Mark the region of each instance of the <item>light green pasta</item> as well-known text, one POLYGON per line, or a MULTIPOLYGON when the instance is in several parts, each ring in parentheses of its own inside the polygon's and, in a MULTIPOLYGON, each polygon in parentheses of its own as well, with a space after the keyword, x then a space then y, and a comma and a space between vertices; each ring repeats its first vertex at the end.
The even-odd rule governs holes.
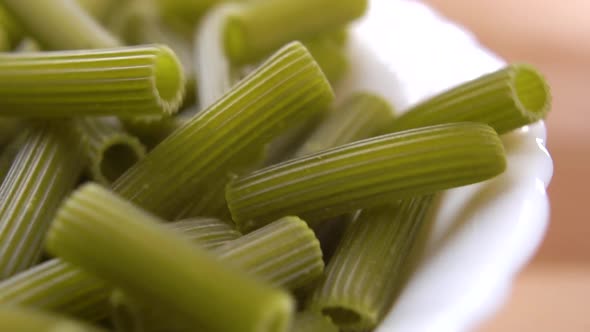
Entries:
POLYGON ((433 97, 411 108, 405 113, 396 119, 390 130, 395 131, 443 123, 466 121, 480 122, 488 124, 501 134, 545 118, 550 109, 551 99, 549 88, 545 80, 537 70, 527 65, 515 64, 465 83, 433 97))
POLYGON ((0 330, 14 332, 107 332, 106 330, 75 321, 62 317, 26 308, 10 306, 0 306, 0 330))
POLYGON ((108 26, 112 32, 118 35, 128 44, 133 45, 152 44, 154 43, 166 45, 173 50, 182 65, 184 74, 186 79, 185 88, 186 93, 181 109, 194 104, 196 96, 195 93, 196 82, 193 55, 193 47, 190 39, 177 33, 162 22, 155 7, 150 1, 138 0, 130 0, 119 6, 109 20, 108 26))
POLYGON ((223 245, 241 237, 241 233, 236 230, 234 226, 215 218, 204 218, 190 218, 168 224, 166 225, 184 236, 183 237, 197 244, 204 249, 213 250, 223 245))
POLYGON ((298 215, 309 223, 393 200, 428 194, 489 179, 503 172, 506 166, 505 152, 501 141, 495 131, 487 125, 472 123, 457 123, 428 127, 380 136, 345 145, 281 163, 238 178, 227 186, 226 199, 234 220, 240 229, 245 230, 256 228, 282 215, 298 215))
POLYGON ((120 46, 120 42, 105 30, 74 0, 3 0, 3 5, 9 13, 29 35, 34 36, 44 49, 55 49, 59 50, 70 49, 83 49, 108 48, 120 46))
MULTIPOLYGON (((296 217, 284 217, 264 227, 213 249, 218 258, 264 281, 276 286, 294 290, 309 284, 320 277, 323 271, 322 255, 318 241, 313 232, 304 221, 296 217)), ((143 303, 132 298, 119 291, 115 291, 111 297, 114 321, 119 331, 168 332, 193 331, 189 325, 185 324, 172 313, 154 303, 143 303)))
POLYGON ((180 106, 184 92, 184 78, 182 69, 175 55, 168 47, 161 45, 142 46, 95 50, 22 53, 6 53, 0 55, 0 105, 2 115, 34 116, 43 117, 112 115, 121 116, 159 116, 176 112, 180 106))
MULTIPOLYGON (((0 305, 19 305, 36 308, 70 316, 89 321, 98 321, 108 316, 110 311, 108 299, 112 288, 101 279, 97 278, 81 269, 58 258, 55 258, 20 273, 10 278, 0 282, 0 305)), ((212 249, 239 237, 240 233, 226 223, 212 218, 201 218, 182 221, 166 224, 172 229, 183 234, 189 240, 198 243, 201 248, 212 249)))
POLYGON ((259 68, 243 80, 215 104, 199 113, 148 153, 146 157, 128 171, 113 184, 113 188, 124 197, 141 206, 167 219, 171 218, 194 199, 204 181, 230 168, 244 152, 262 149, 266 143, 281 132, 289 123, 299 121, 327 106, 333 99, 333 93, 325 77, 313 59, 300 43, 293 42, 280 50, 259 68))
POLYGON ((95 119, 87 118, 80 118, 75 120, 76 127, 80 138, 81 136, 84 152, 88 160, 88 167, 89 173, 92 179, 104 185, 109 185, 129 168, 144 157, 146 152, 145 146, 135 137, 125 132, 116 119, 112 118, 99 118, 95 119))
POLYGON ((291 332, 339 332, 338 326, 337 326, 327 317, 319 313, 315 312, 301 312, 296 314, 293 325, 291 328, 291 332))
POLYGON ((78 318, 87 321, 96 321, 108 317, 108 299, 110 288, 104 281, 60 259, 52 259, 29 269, 17 274, 10 278, 0 282, 0 305, 17 305, 40 309, 78 318))
POLYGON ((325 278, 315 291, 310 304, 311 310, 320 311, 330 317, 341 329, 363 330, 375 328, 392 305, 393 296, 401 275, 402 265, 412 247, 413 241, 423 222, 433 196, 425 196, 364 210, 356 220, 348 227, 334 256, 328 265, 325 278))
POLYGON ((376 95, 369 93, 358 93, 347 98, 339 108, 332 111, 310 135, 305 141, 295 154, 296 158, 302 156, 355 141, 371 137, 383 133, 390 127, 394 117, 393 110, 387 101, 376 95))
POLYGON ((227 20, 224 35, 224 41, 227 56, 236 64, 242 64, 255 62, 287 42, 309 38, 323 32, 327 32, 337 28, 363 15, 367 7, 368 0, 275 0, 271 1, 250 1, 243 4, 240 10, 231 14, 227 20))
POLYGON ((46 239, 46 246, 50 252, 76 265, 80 266, 145 303, 157 303, 180 315, 189 323, 210 331, 285 331, 290 323, 294 303, 289 295, 248 276, 238 274, 235 270, 222 264, 208 253, 194 245, 180 234, 165 227, 160 219, 143 211, 122 198, 95 184, 87 184, 74 193, 59 210, 46 239))
POLYGON ((266 226, 227 243, 215 250, 218 256, 229 263, 274 285, 290 289, 297 289, 316 279, 322 274, 324 265, 322 259, 322 255, 318 240, 313 232, 304 221, 296 217, 284 217, 266 226))
POLYGON ((0 188, 0 257, 0 280, 9 277, 36 264, 40 258, 43 239, 60 201, 72 190, 78 179, 84 164, 84 160, 79 142, 74 139, 73 131, 69 122, 63 120, 55 122, 36 123, 31 125, 10 168, 0 188))

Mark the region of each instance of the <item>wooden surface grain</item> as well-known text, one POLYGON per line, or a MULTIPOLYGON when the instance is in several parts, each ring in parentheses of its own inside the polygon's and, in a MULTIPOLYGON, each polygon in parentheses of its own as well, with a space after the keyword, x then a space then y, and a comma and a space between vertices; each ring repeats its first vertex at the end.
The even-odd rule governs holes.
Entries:
POLYGON ((553 108, 547 120, 548 132, 548 147, 554 161, 554 175, 548 191, 551 204, 551 220, 547 235, 533 262, 523 271, 514 286, 511 298, 498 315, 486 322, 478 332, 562 331, 575 332, 590 331, 590 247, 590 21, 587 17, 590 12, 590 0, 426 0, 434 7, 446 16, 458 22, 475 33, 481 42, 508 60, 532 63, 540 69, 548 79, 552 89, 553 108))

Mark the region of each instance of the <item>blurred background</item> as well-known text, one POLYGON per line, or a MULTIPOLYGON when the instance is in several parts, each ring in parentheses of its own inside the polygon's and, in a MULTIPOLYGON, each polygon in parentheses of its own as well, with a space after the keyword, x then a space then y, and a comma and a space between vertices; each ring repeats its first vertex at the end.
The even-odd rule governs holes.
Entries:
POLYGON ((534 64, 546 75, 552 88, 553 108, 547 121, 548 131, 548 147, 554 161, 554 174, 549 190, 551 205, 551 219, 548 233, 541 248, 532 262, 521 273, 513 289, 511 297, 500 313, 484 324, 477 332, 518 331, 566 331, 571 332, 590 331, 590 315, 587 308, 590 303, 590 210, 586 205, 590 203, 590 131, 590 87, 590 0, 424 0, 442 14, 457 22, 473 32, 483 44, 511 62, 526 62, 534 64))

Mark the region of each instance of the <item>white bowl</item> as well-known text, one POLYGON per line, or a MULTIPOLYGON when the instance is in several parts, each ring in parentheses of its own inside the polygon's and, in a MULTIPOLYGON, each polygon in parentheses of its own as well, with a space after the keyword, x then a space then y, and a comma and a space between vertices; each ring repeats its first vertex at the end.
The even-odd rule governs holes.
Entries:
MULTIPOLYGON (((435 224, 427 245, 426 256, 377 331, 420 332, 424 331, 451 332, 471 330, 484 319, 496 312, 505 300, 516 275, 530 258, 540 243, 548 225, 549 205, 545 190, 552 176, 552 160, 545 147, 546 133, 544 123, 540 122, 503 136, 508 156, 508 168, 504 174, 489 181, 448 191, 441 195, 441 203, 434 217, 435 224)), ((504 66, 503 60, 481 46, 469 33, 436 14, 425 5, 415 1, 393 0, 373 0, 366 17, 357 23, 352 31, 350 52, 353 63, 351 74, 339 89, 344 90, 372 90, 388 98, 400 113, 409 106, 431 95, 504 66)))

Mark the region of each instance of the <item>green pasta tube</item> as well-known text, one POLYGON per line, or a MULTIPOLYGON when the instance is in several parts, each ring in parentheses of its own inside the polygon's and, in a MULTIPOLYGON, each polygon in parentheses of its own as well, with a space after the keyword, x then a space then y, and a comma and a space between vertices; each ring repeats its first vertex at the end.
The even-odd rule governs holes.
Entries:
POLYGON ((324 266, 322 259, 322 254, 319 243, 314 233, 305 222, 297 217, 284 217, 266 226, 227 243, 215 250, 218 256, 225 261, 274 285, 290 289, 296 289, 307 284, 321 276, 324 266))
POLYGON ((41 264, 37 265, 10 278, 0 282, 0 305, 18 305, 45 310, 74 317, 88 321, 97 321, 108 316, 108 296, 110 288, 104 281, 89 274, 75 266, 58 259, 52 259, 41 264))
MULTIPOLYGON (((323 269, 322 255, 318 241, 313 232, 304 221, 296 217, 284 217, 266 226, 216 248, 212 250, 221 260, 276 286, 291 289, 297 289, 317 279, 322 275, 323 269)), ((152 303, 143 303, 127 296, 122 291, 115 291, 111 297, 114 321, 119 331, 155 332, 160 331, 172 332, 191 331, 190 326, 183 324, 182 320, 176 318, 174 313, 152 303)))
POLYGON ((340 328, 357 330, 372 329, 379 323, 393 302, 393 295, 401 274, 402 266, 411 248, 416 235, 423 222, 433 196, 425 196, 418 198, 403 200, 398 204, 390 204, 363 210, 360 215, 347 229, 341 243, 326 270, 326 276, 313 294, 310 305, 311 310, 319 311, 329 316, 340 328))
POLYGON ((531 66, 520 64, 506 66, 507 67, 465 83, 433 97, 411 108, 393 123, 391 130, 396 131, 443 123, 466 121, 480 122, 488 124, 501 134, 542 119, 546 116, 550 109, 551 99, 549 87, 539 72, 531 66))
POLYGON ((60 201, 72 190, 78 179, 85 162, 79 144, 74 138, 70 122, 63 121, 57 122, 38 123, 31 125, 0 189, 0 226, 0 279, 4 279, 37 263, 40 258, 43 239, 60 201))
POLYGON ((301 312, 296 314, 291 330, 293 332, 339 332, 338 326, 337 326, 327 317, 319 313, 315 312, 301 312))
POLYGON ((260 67, 239 83, 219 101, 207 109, 200 112, 147 154, 145 158, 130 169, 113 184, 113 188, 124 197, 166 219, 171 218, 194 199, 194 195, 199 192, 199 184, 230 167, 230 163, 246 151, 255 151, 281 132, 289 123, 300 121, 320 109, 326 107, 333 99, 333 92, 324 75, 306 49, 296 41, 285 46, 260 67))
POLYGON ((0 306, 0 330, 14 332, 107 332, 106 330, 75 321, 65 318, 34 310, 28 308, 24 308, 11 306, 0 306))
POLYGON ((72 49, 84 49, 109 48, 120 46, 120 42, 104 29, 74 0, 3 0, 3 4, 7 11, 22 27, 26 32, 32 36, 46 49, 55 49, 59 50, 72 49))
POLYGON ((88 162, 88 168, 91 178, 100 183, 108 186, 129 168, 145 156, 146 150, 142 143, 137 138, 126 133, 116 119, 102 118, 93 119, 89 118, 80 118, 76 120, 76 128, 80 137, 82 138, 82 143, 88 162))
POLYGON ((363 15, 367 7, 367 0, 274 0, 272 1, 254 1, 243 4, 241 9, 228 17, 224 31, 224 43, 227 56, 236 64, 253 63, 289 41, 309 38, 320 33, 330 31, 343 25, 363 15))
POLYGON ((215 218, 204 218, 190 218, 168 224, 166 225, 175 231, 182 233, 183 237, 197 244, 204 249, 212 250, 241 237, 241 233, 236 230, 234 226, 215 218))
POLYGON ((328 116, 312 133, 295 154, 296 157, 305 155, 359 140, 383 133, 390 127, 394 117, 392 109, 388 102, 376 95, 369 93, 358 93, 351 96, 344 101, 340 108, 331 112, 328 116))
POLYGON ((46 238, 48 251, 85 269, 138 299, 147 303, 155 302, 177 313, 194 326, 211 331, 285 331, 290 323, 294 303, 288 294, 266 285, 251 277, 237 274, 234 269, 226 266, 179 234, 163 225, 161 220, 145 212, 122 198, 95 184, 87 184, 73 194, 59 210, 46 238))
MULTIPOLYGON (((97 278, 81 269, 58 258, 55 258, 20 273, 10 278, 0 282, 0 305, 19 305, 41 309, 79 318, 88 321, 98 321, 108 316, 109 312, 109 296, 112 288, 101 279, 97 278)), ((186 238, 199 244, 203 248, 212 249, 239 237, 240 233, 226 223, 212 218, 197 218, 166 224, 172 229, 183 234, 186 238)))
POLYGON ((172 49, 177 56, 182 66, 186 78, 185 87, 186 94, 181 109, 187 106, 194 105, 196 96, 195 93, 196 81, 192 47, 190 39, 180 35, 164 24, 159 17, 155 7, 151 2, 142 0, 131 0, 117 7, 117 11, 113 14, 109 20, 109 27, 111 31, 121 37, 127 43, 131 45, 153 44, 154 43, 166 45, 172 49))
POLYGON ((442 190, 482 181, 493 177, 503 172, 506 166, 505 152, 501 141, 495 131, 487 125, 474 123, 455 123, 428 127, 375 137, 327 150, 272 166, 238 178, 227 186, 226 199, 234 220, 241 230, 256 228, 282 215, 297 215, 307 221, 312 222, 397 199, 429 194, 442 190))
POLYGON ((142 46, 80 51, 62 51, 4 54, 0 55, 0 103, 3 115, 33 116, 42 117, 114 115, 121 116, 155 116, 171 114, 177 111, 181 103, 184 91, 184 78, 182 69, 175 55, 168 47, 161 45, 142 46))

